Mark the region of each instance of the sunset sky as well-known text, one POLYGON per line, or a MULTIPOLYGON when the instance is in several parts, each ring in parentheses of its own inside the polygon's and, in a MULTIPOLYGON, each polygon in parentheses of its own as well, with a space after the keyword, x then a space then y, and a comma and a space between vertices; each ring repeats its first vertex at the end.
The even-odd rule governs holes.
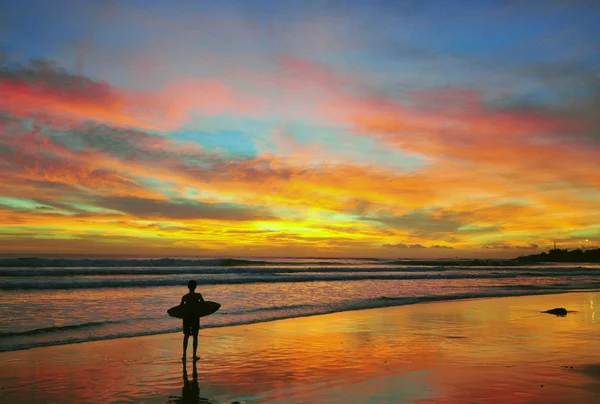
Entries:
POLYGON ((600 245, 600 4, 595 1, 558 0, 536 1, 172 1, 147 0, 101 1, 28 0, 1 2, 0 13, 0 253, 24 256, 49 253, 229 256, 472 257, 510 257, 547 251, 555 240, 561 248, 600 245))

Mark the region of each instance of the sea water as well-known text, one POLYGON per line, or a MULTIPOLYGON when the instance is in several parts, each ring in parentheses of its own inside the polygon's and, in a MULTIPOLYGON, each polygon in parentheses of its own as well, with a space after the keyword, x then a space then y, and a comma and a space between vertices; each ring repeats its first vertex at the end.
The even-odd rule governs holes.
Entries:
POLYGON ((181 331, 181 320, 168 317, 166 310, 178 304, 189 280, 194 279, 205 299, 223 304, 218 312, 201 320, 201 327, 217 327, 336 312, 466 298, 526 295, 600 289, 600 264, 503 265, 485 262, 426 263, 360 259, 277 259, 256 260, 234 259, 0 259, 0 306, 2 313, 0 324, 0 352, 52 345, 175 332, 181 331))

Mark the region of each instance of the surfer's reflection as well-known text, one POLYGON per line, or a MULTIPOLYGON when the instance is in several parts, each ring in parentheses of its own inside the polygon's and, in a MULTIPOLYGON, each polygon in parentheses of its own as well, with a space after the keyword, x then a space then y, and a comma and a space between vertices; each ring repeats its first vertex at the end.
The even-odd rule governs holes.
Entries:
POLYGON ((212 404, 212 401, 205 398, 200 397, 200 391, 198 383, 198 377, 197 366, 196 362, 193 362, 192 382, 188 378, 186 362, 183 362, 183 385, 181 393, 181 397, 175 397, 171 396, 168 403, 179 404, 189 403, 212 404))

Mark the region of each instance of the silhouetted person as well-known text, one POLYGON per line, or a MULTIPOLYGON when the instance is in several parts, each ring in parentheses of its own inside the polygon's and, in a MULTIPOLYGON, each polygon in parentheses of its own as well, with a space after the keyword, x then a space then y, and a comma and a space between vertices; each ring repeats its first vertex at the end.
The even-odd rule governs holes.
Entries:
POLYGON ((199 306, 204 300, 201 294, 195 292, 197 284, 194 280, 188 282, 189 293, 183 296, 180 305, 184 306, 183 331, 184 335, 183 344, 183 355, 182 360, 185 361, 186 357, 189 335, 193 335, 193 353, 194 361, 196 361, 200 358, 197 355, 198 335, 200 324, 200 320, 199 316, 194 314, 199 306))

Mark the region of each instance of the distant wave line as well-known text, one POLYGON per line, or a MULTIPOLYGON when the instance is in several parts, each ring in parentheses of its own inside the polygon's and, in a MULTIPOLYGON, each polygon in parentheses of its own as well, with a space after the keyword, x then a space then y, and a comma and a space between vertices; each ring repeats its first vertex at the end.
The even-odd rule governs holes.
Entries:
MULTIPOLYGON (((38 258, 4 258, 0 259, 0 267, 160 267, 183 266, 215 266, 224 267, 247 266, 276 265, 296 266, 299 265, 328 265, 335 264, 335 260, 327 261, 298 261, 300 262, 286 261, 252 260, 226 258, 212 259, 175 259, 171 258, 149 259, 63 259, 38 258)), ((338 262, 337 265, 345 265, 338 262)))
MULTIPOLYGON (((469 279, 496 279, 558 277, 556 273, 549 274, 545 273, 494 273, 472 274, 443 274, 361 274, 353 276, 335 274, 318 276, 312 275, 295 275, 283 276, 271 275, 235 277, 207 278, 197 278, 196 282, 200 285, 254 284, 263 283, 327 282, 342 281, 389 280, 422 280, 469 279)), ((0 290, 34 289, 49 290, 107 288, 130 288, 153 287, 180 286, 185 283, 185 279, 178 278, 122 279, 105 279, 101 278, 93 279, 82 279, 72 278, 34 281, 9 278, 9 281, 0 280, 0 290)), ((584 273, 566 273, 562 276, 577 278, 575 277, 596 276, 596 274, 584 273)))
POLYGON ((571 274, 575 275, 583 273, 600 275, 600 267, 595 268, 577 267, 469 267, 465 268, 457 267, 393 266, 343 267, 345 266, 309 267, 302 268, 294 267, 279 267, 271 265, 263 267, 237 267, 233 268, 211 267, 97 267, 82 268, 80 267, 66 268, 49 267, 45 268, 0 268, 0 276, 9 277, 57 277, 132 275, 212 275, 235 274, 241 275, 246 274, 285 274, 320 273, 324 274, 339 273, 351 273, 368 272, 372 273, 385 272, 432 272, 465 271, 493 272, 504 271, 511 273, 547 273, 551 275, 571 274))
POLYGON ((267 266, 272 265, 295 266, 304 266, 335 265, 348 266, 357 265, 357 262, 375 265, 391 265, 440 266, 521 266, 523 262, 512 259, 501 260, 497 259, 436 259, 426 260, 412 259, 406 260, 375 258, 364 259, 348 258, 300 258, 296 261, 281 259, 259 259, 219 258, 194 259, 188 258, 145 258, 135 259, 131 258, 115 259, 89 259, 21 257, 23 258, 0 258, 0 267, 141 267, 206 266, 228 267, 245 266, 267 266))

